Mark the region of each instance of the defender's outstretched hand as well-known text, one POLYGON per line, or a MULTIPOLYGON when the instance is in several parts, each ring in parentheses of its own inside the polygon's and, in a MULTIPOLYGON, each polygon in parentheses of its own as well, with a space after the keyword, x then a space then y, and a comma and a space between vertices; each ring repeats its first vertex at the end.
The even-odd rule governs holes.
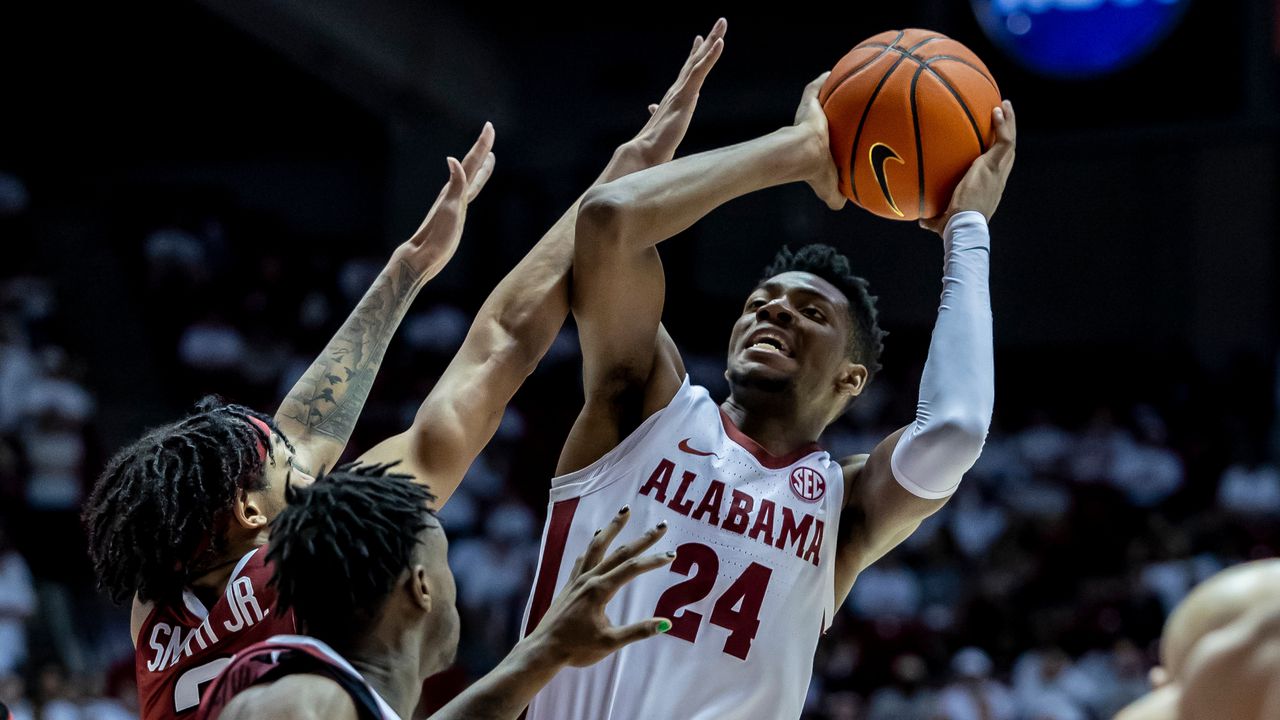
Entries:
POLYGON ((822 107, 817 98, 820 90, 831 72, 825 72, 805 87, 793 126, 804 131, 805 137, 804 151, 811 160, 811 171, 805 179, 819 197, 833 210, 840 210, 847 200, 839 189, 837 168, 831 155, 828 122, 822 107))
POLYGON ((606 527, 598 531, 585 552, 575 563, 568 583, 527 640, 543 646, 549 658, 567 665, 581 667, 593 664, 626 645, 664 632, 670 628, 669 619, 653 618, 625 626, 613 627, 604 612, 605 607, 621 587, 641 574, 669 564, 675 558, 675 552, 640 557, 642 553, 654 545, 666 532, 665 522, 649 530, 634 541, 621 545, 606 557, 605 552, 628 521, 629 509, 624 507, 606 527))
POLYGON ((486 122, 479 137, 461 162, 451 156, 447 159, 450 175, 448 182, 440 192, 423 222, 411 237, 395 250, 395 256, 419 274, 418 282, 424 282, 439 273, 452 257, 457 249, 465 221, 467 206, 479 193, 491 175, 496 160, 492 151, 495 135, 493 124, 486 122))
POLYGON ((999 204, 1009 175, 1014 164, 1016 145, 1016 119, 1011 102, 1005 99, 1000 106, 992 110, 992 122, 995 129, 995 142, 991 148, 975 160, 954 191, 947 211, 938 217, 919 220, 921 226, 941 235, 952 216, 961 211, 979 211, 990 221, 999 204))
POLYGON ((634 138, 623 146, 619 151, 633 151, 639 165, 625 169, 629 172, 670 161, 684 137, 691 121, 703 83, 723 51, 727 22, 723 17, 715 23, 705 39, 701 35, 695 38, 690 52, 676 79, 659 102, 649 106, 650 118, 634 138))

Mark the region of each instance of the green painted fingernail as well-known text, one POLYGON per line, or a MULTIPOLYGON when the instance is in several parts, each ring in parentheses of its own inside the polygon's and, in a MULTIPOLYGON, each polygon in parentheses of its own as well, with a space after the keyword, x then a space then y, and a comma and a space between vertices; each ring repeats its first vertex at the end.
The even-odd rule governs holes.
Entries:
POLYGON ((661 619, 658 623, 657 628, 659 633, 665 633, 669 631, 672 626, 670 621, 665 619, 661 619))

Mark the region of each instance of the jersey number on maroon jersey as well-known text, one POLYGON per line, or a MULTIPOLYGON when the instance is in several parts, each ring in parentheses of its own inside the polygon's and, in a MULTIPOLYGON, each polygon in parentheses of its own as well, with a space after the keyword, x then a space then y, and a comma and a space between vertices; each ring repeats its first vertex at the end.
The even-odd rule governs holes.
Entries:
MULTIPOLYGON (((710 594, 718 577, 719 559, 712 547, 697 543, 686 543, 678 547, 676 558, 669 567, 670 571, 689 577, 674 585, 659 598, 654 615, 670 619, 672 626, 667 634, 691 642, 695 642, 703 617, 701 613, 684 609, 688 605, 702 600, 710 594)), ((753 561, 716 602, 709 622, 731 631, 722 651, 745 661, 759 628, 759 613, 772 572, 769 568, 753 561)))
POLYGON ((211 681, 232 661, 232 657, 223 657, 188 670, 179 677, 175 685, 175 712, 180 713, 190 710, 199 705, 201 698, 202 686, 211 681))

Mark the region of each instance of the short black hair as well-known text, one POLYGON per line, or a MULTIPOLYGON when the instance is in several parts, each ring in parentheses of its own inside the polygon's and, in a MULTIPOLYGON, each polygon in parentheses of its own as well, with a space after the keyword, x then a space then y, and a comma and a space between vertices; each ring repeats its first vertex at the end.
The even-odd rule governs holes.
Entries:
POLYGON ((272 418, 239 405, 227 404, 215 395, 199 401, 193 413, 178 422, 151 430, 112 458, 96 483, 82 513, 89 538, 89 550, 100 588, 118 603, 137 595, 140 600, 169 604, 180 600, 183 589, 226 549, 219 526, 240 490, 258 490, 265 486, 263 449, 268 457, 274 457, 268 434, 249 419, 257 419, 279 434, 272 418))
POLYGON ((809 244, 794 252, 785 246, 781 248, 770 265, 765 268, 761 283, 776 275, 792 271, 808 272, 822 278, 837 288, 846 296, 853 329, 848 350, 851 359, 867 368, 869 381, 881 368, 879 359, 883 350, 883 339, 888 334, 879 328, 875 296, 870 295, 868 281, 852 273, 849 259, 828 244, 809 244))
POLYGON ((277 590, 277 614, 292 609, 301 630, 338 647, 346 647, 375 620, 398 578, 410 566, 423 529, 440 526, 428 506, 436 499, 426 486, 413 482, 410 475, 388 473, 395 463, 368 465, 348 463, 317 479, 311 486, 286 488, 287 506, 273 523, 267 558, 275 565, 271 583, 277 590))

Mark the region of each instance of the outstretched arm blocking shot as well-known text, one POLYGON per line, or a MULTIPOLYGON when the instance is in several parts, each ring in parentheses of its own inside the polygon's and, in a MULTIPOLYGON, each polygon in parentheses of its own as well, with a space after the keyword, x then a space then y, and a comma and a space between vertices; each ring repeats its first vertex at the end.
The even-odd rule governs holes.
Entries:
MULTIPOLYGON (((494 434, 510 400, 553 343, 569 312, 569 273, 575 250, 575 230, 581 201, 577 201, 566 212, 492 292, 481 307, 462 346, 420 408, 410 429, 375 446, 362 459, 371 463, 403 459, 402 469, 430 483, 443 506, 457 487, 471 464, 494 434)), ((649 106, 649 118, 638 134, 619 147, 592 187, 671 160, 684 137, 695 110, 701 86, 715 59, 716 29, 705 39, 698 37, 677 76, 660 101, 649 106)))
POLYGON ((417 231, 394 251, 391 259, 333 339, 287 395, 274 419, 296 450, 295 468, 311 477, 337 462, 351 435, 393 334, 422 287, 443 269, 458 248, 468 204, 479 194, 492 172, 496 160, 492 152, 495 135, 492 124, 486 123, 481 135, 462 161, 448 158, 449 178, 417 231))

